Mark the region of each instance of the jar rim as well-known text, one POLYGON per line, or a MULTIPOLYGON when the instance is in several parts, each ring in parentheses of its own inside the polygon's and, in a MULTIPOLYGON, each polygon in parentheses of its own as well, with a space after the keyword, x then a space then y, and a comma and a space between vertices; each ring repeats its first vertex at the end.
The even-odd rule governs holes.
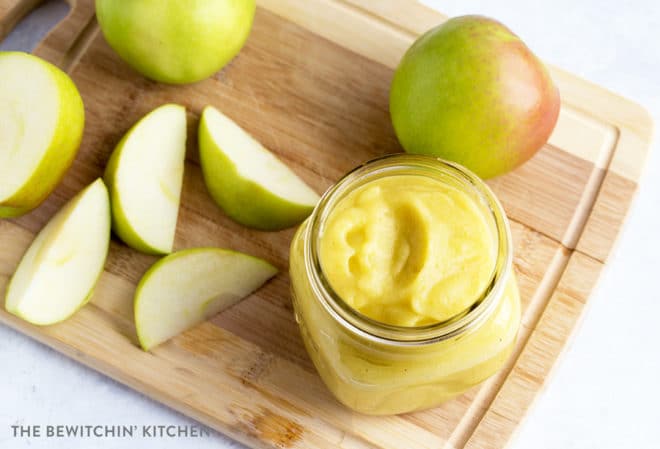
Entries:
POLYGON ((328 313, 345 328, 369 341, 386 345, 405 346, 428 344, 446 340, 465 333, 477 327, 490 315, 498 300, 502 296, 512 267, 512 239, 507 217, 500 203, 490 188, 478 176, 459 164, 430 156, 396 153, 370 160, 349 172, 324 193, 309 219, 304 238, 304 263, 313 292, 328 313), (354 184, 368 176, 375 178, 394 174, 398 171, 416 169, 448 175, 474 190, 485 203, 492 215, 495 225, 497 244, 497 257, 489 285, 468 309, 449 320, 416 327, 397 326, 375 320, 361 313, 345 302, 333 288, 323 272, 319 252, 320 242, 325 221, 334 207, 354 184))

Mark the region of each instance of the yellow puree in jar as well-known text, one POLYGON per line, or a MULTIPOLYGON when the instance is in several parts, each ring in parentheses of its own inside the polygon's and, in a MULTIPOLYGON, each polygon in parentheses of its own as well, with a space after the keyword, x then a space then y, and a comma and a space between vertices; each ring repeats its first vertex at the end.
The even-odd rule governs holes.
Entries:
MULTIPOLYGON (((323 274, 337 294, 353 308, 374 320, 400 326, 416 326, 440 322, 464 316, 490 283, 496 263, 498 239, 491 211, 477 195, 471 196, 469 189, 423 175, 402 174, 373 179, 349 192, 334 205, 319 230, 318 253, 323 274)), ((520 322, 520 301, 514 272, 507 271, 504 291, 495 299, 492 310, 478 324, 456 335, 426 344, 396 345, 370 339, 355 333, 331 316, 316 295, 304 262, 308 225, 307 221, 301 227, 292 241, 290 265, 294 305, 304 343, 323 381, 339 400, 354 410, 375 415, 399 414, 432 407, 461 393, 489 377, 504 364, 512 350, 520 322)))
POLYGON ((496 263, 496 242, 495 231, 486 220, 483 207, 467 194, 448 184, 424 176, 400 175, 374 180, 351 192, 336 205, 326 223, 320 244, 320 256, 322 269, 331 286, 345 302, 361 313, 377 321, 399 326, 420 326, 445 321, 465 312, 478 300, 491 281, 496 263))

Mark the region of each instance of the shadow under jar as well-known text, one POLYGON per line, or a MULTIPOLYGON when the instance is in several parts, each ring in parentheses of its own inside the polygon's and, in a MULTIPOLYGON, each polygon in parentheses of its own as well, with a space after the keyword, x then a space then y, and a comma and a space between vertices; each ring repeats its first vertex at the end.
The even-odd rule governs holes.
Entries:
POLYGON ((508 221, 499 202, 482 180, 459 165, 429 157, 398 154, 371 161, 349 173, 324 195, 313 213, 297 232, 291 245, 290 270, 294 309, 307 350, 322 379, 339 401, 356 411, 376 415, 399 414, 433 407, 461 393, 492 375, 502 366, 512 351, 520 323, 520 300, 512 263, 512 243, 508 221), (356 236, 353 228, 361 226, 362 233, 356 236))

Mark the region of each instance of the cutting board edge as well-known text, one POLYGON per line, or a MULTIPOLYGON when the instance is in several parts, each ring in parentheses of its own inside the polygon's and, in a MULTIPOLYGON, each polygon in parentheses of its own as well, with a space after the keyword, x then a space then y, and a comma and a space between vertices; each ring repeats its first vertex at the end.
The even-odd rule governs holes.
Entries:
MULTIPOLYGON (((590 85, 589 94, 598 97, 606 95, 611 99, 607 101, 617 103, 620 107, 619 109, 615 108, 616 122, 614 120, 610 121, 619 128, 624 130, 624 134, 631 133, 631 143, 637 144, 638 149, 617 144, 615 155, 637 154, 642 154, 643 156, 636 165, 640 171, 639 175, 632 174, 630 178, 633 182, 638 182, 645 159, 648 155, 650 146, 648 143, 653 133, 653 121, 649 113, 642 106, 592 83, 573 75, 564 72, 573 81, 583 82, 586 89, 590 85), (640 120, 640 126, 634 126, 634 123, 630 123, 631 117, 640 120), (639 147, 644 151, 638 152, 639 147), (624 110, 625 114, 620 111, 624 110)), ((85 358, 74 354, 73 358, 86 365, 93 367, 85 358)), ((234 431, 228 428, 221 430, 234 438, 234 431)), ((72 13, 79 2, 75 0, 68 0, 72 5, 72 13)), ((58 27, 65 28, 63 20, 52 32, 56 36, 58 27)), ((49 343, 45 343, 49 346, 68 355, 66 351, 60 350, 49 343)), ((565 341, 563 348, 560 352, 562 356, 568 346, 565 341)), ((40 45, 40 49, 45 42, 52 38, 50 34, 40 45)), ((158 399, 163 402, 172 407, 169 400, 158 399)), ((563 72, 559 69, 552 68, 554 74, 563 72)), ((197 411, 183 411, 187 414, 197 414, 197 411)), ((586 109, 587 113, 591 115, 596 114, 592 110, 586 109)), ((181 410, 181 405, 177 403, 173 408, 181 410)), ((111 377, 116 378, 106 370, 101 370, 111 377)), ((553 367, 558 366, 558 360, 553 361, 553 367)), ((580 318, 584 318, 585 312, 581 311, 580 318)), ((88 22, 80 30, 81 34, 89 22, 88 22)), ((571 336, 575 335, 576 326, 572 331, 571 336)), ((43 336, 35 337, 29 333, 34 338, 41 340, 43 336)), ((255 441, 246 441, 248 444, 255 444, 255 441)), ((141 390, 135 386, 130 386, 138 391, 141 390)), ((534 398, 538 397, 538 391, 534 398)), ((203 423, 206 419, 200 419, 203 423)), ((239 441, 243 438, 237 438, 239 441)), ((610 115, 605 118, 609 119, 610 115)))

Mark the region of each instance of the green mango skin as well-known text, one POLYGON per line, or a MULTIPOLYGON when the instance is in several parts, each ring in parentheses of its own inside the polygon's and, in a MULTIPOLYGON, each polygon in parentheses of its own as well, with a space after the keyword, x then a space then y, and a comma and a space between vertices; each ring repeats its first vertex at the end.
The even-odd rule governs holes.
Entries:
POLYGON ((508 172, 531 158, 547 141, 557 121, 560 105, 559 93, 544 65, 515 34, 499 22, 482 16, 462 16, 451 19, 421 36, 407 51, 395 72, 390 93, 390 112, 395 132, 404 149, 410 153, 431 155, 462 164, 483 178, 490 178, 508 172))
POLYGON ((219 70, 238 54, 247 39, 251 29, 256 8, 255 0, 198 0, 192 1, 170 0, 96 0, 96 15, 106 40, 122 59, 143 75, 153 80, 171 84, 193 83, 205 79, 219 70))

